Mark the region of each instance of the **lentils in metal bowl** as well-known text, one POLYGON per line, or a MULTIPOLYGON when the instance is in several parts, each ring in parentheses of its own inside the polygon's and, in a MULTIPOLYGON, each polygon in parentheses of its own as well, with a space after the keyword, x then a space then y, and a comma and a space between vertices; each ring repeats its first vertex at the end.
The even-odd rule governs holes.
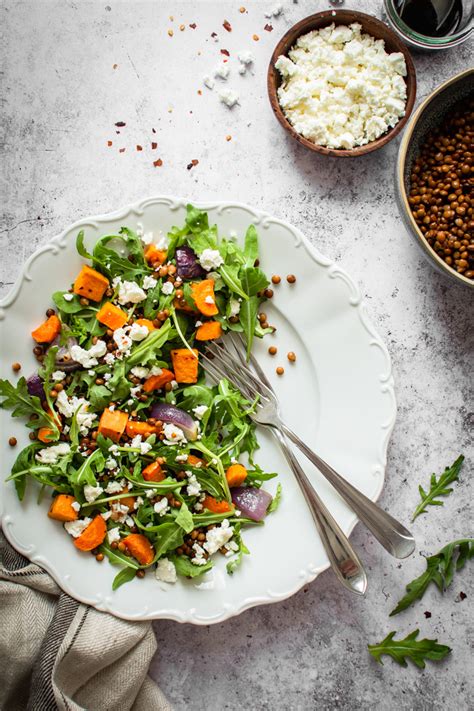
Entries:
POLYGON ((453 269, 467 278, 474 281, 474 98, 469 98, 456 106, 442 125, 430 134, 414 163, 410 177, 410 189, 408 200, 414 218, 430 247, 453 269))

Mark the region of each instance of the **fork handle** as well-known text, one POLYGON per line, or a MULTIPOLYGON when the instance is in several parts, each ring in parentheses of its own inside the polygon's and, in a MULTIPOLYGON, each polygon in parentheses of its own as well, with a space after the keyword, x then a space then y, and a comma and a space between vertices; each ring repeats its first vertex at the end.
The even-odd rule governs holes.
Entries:
POLYGON ((272 427, 272 431, 279 443, 282 451, 300 486, 310 509, 319 532, 324 547, 336 576, 345 587, 354 593, 364 595, 367 585, 367 577, 360 560, 343 532, 322 501, 318 496, 289 446, 283 433, 280 429, 272 427))
POLYGON ((284 423, 280 423, 285 434, 305 455, 320 471, 386 550, 396 558, 405 558, 413 553, 416 546, 414 538, 410 532, 399 522, 353 486, 312 450, 288 427, 284 423))

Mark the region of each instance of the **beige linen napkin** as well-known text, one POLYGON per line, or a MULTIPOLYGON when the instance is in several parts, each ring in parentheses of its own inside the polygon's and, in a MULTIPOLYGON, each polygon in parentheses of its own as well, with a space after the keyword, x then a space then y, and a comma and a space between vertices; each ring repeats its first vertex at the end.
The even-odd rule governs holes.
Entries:
POLYGON ((156 643, 150 622, 132 622, 121 620, 76 601, 63 592, 45 571, 31 563, 11 547, 0 532, 0 710, 5 711, 81 711, 85 709, 89 711, 172 711, 172 707, 159 689, 147 674, 149 663, 156 649, 156 643))

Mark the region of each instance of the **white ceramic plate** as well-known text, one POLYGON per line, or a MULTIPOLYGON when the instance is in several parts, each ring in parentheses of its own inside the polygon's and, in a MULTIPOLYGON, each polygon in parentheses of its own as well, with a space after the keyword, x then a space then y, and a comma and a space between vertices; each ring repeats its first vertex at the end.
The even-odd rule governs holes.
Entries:
MULTIPOLYGON (((241 240, 250 222, 256 225, 260 237, 261 265, 268 275, 280 273, 283 282, 274 288, 275 298, 265 306, 270 322, 278 327, 276 334, 254 345, 256 354, 276 388, 288 423, 339 471, 374 501, 383 487, 387 445, 396 416, 396 408, 389 352, 366 316, 358 288, 344 271, 317 252, 296 228, 265 213, 238 204, 216 203, 200 205, 225 236, 235 231, 241 240), (285 356, 290 349, 297 354, 297 362, 290 365, 285 356), (270 343, 278 346, 278 355, 273 358, 266 353, 270 343), (284 277, 291 271, 298 281, 290 286, 284 277), (285 366, 284 377, 275 376, 276 365, 285 366)), ((18 551, 47 570, 68 594, 101 610, 129 619, 169 618, 181 622, 208 624, 222 621, 253 606, 278 601, 290 596, 328 567, 328 560, 301 492, 267 432, 259 431, 261 449, 257 459, 266 471, 279 471, 284 493, 279 510, 267 519, 264 527, 249 528, 243 536, 251 552, 234 576, 227 576, 223 556, 202 582, 180 581, 175 585, 160 584, 151 573, 112 592, 111 584, 117 569, 105 562, 100 565, 76 549, 58 523, 47 518, 48 496, 38 507, 36 485, 30 484, 24 501, 19 503, 12 483, 1 484, 2 525, 7 538, 18 551)), ((166 230, 184 222, 186 200, 163 197, 148 199, 114 213, 77 222, 30 257, 9 296, 0 305, 2 355, 1 376, 15 380, 10 363, 20 361, 25 376, 36 370, 29 333, 43 318, 53 292, 71 283, 83 262, 74 249, 78 229, 85 229, 86 245, 91 246, 98 237, 126 225, 134 229, 141 222, 145 230, 166 230)), ((29 442, 22 422, 11 419, 9 412, 1 410, 2 477, 7 477, 15 456, 29 442), (15 450, 8 448, 7 439, 13 435, 19 440, 15 450)), ((349 535, 357 518, 311 465, 301 460, 342 529, 349 535)), ((266 488, 274 492, 277 482, 273 479, 266 488)))

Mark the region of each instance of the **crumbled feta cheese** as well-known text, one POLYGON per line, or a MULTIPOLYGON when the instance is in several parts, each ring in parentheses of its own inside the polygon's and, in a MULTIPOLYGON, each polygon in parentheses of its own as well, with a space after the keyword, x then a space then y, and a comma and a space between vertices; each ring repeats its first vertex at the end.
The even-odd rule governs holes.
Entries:
POLYGON ((180 443, 186 443, 187 440, 182 430, 178 427, 170 423, 165 423, 163 430, 164 438, 163 442, 167 445, 172 445, 180 443))
POLYGON ((173 283, 168 281, 164 283, 162 287, 162 291, 165 295, 169 295, 173 293, 174 289, 174 287, 173 283))
POLYGON ((139 324, 135 322, 131 326, 129 332, 129 337, 134 341, 141 341, 145 339, 149 333, 147 326, 139 324))
POLYGON ((70 445, 67 443, 62 443, 39 450, 35 456, 36 460, 44 464, 56 464, 60 456, 64 456, 70 452, 70 445))
POLYGON ((401 53, 387 54, 383 41, 362 33, 359 23, 338 26, 332 25, 300 36, 287 57, 280 56, 275 65, 284 80, 278 90, 279 102, 287 118, 297 132, 314 143, 332 148, 351 148, 373 141, 396 124, 405 113, 406 97, 406 85, 402 77, 406 75, 405 59, 401 53))
POLYGON ((241 307, 241 302, 237 299, 231 297, 229 301, 229 306, 230 310, 229 314, 231 318, 238 315, 240 311, 241 307))
POLYGON ((203 506, 200 502, 196 502, 194 505, 194 510, 198 512, 202 511, 203 510, 203 506))
POLYGON ((70 292, 66 292, 62 294, 65 301, 69 302, 73 300, 73 294, 69 293, 70 292))
POLYGON ((200 545, 199 543, 195 542, 192 547, 196 555, 191 559, 192 564, 199 566, 204 565, 208 562, 205 557, 204 558, 205 553, 204 549, 200 545))
POLYGON ((234 540, 231 540, 227 543, 226 543, 224 547, 230 552, 236 552, 239 550, 239 546, 238 545, 234 540))
POLYGON ((238 60, 244 65, 251 65, 254 61, 254 57, 251 51, 250 50, 246 50, 238 53, 238 60))
POLYGON ((203 325, 203 322, 199 320, 195 322, 195 328, 197 328, 203 325))
POLYGON ((224 260, 220 254, 218 250, 209 249, 205 249, 200 256, 199 261, 200 265, 207 271, 214 269, 216 269, 224 263, 224 260))
POLYGON ((114 502, 111 506, 112 514, 112 518, 120 523, 124 523, 129 511, 129 507, 119 502, 114 502))
POLYGON ((195 406, 192 410, 195 414, 198 420, 201 420, 204 415, 208 410, 208 406, 204 405, 195 406))
POLYGON ((225 519, 222 522, 221 526, 217 526, 213 529, 209 530, 206 535, 206 540, 203 545, 204 549, 211 555, 218 551, 218 550, 232 538, 233 534, 233 529, 229 524, 229 520, 225 519))
POLYGON ((142 435, 136 435, 129 444, 126 444, 125 447, 135 448, 139 449, 141 454, 146 454, 152 449, 152 445, 146 442, 142 441, 142 435))
POLYGON ((104 356, 107 350, 106 343, 102 340, 99 339, 96 343, 91 346, 88 350, 77 345, 73 345, 70 350, 72 359, 78 362, 86 369, 98 364, 97 358, 104 356))
POLYGON ((204 300, 206 304, 207 304, 211 305, 215 303, 215 302, 212 296, 208 295, 209 296, 206 296, 204 300))
POLYGON ((97 499, 103 491, 103 488, 100 486, 93 486, 86 484, 83 489, 84 493, 84 496, 87 502, 91 503, 97 499))
POLYGON ((146 275, 143 281, 143 288, 144 290, 148 290, 153 288, 157 285, 157 281, 154 277, 147 275, 146 275))
POLYGON ((176 568, 173 562, 166 558, 160 558, 157 563, 157 567, 155 573, 156 579, 168 583, 174 583, 177 581, 177 577, 176 568))
POLYGON ((127 516, 125 519, 125 524, 130 528, 131 528, 136 524, 131 516, 127 516))
POLYGON ((86 518, 64 523, 64 527, 68 534, 74 538, 78 538, 89 525, 93 520, 87 516, 86 518))
POLYGON ((231 89, 227 88, 222 88, 218 95, 221 102, 225 104, 229 108, 233 108, 233 106, 239 103, 239 94, 235 91, 231 89))
POLYGON ((191 471, 185 473, 188 475, 188 479, 187 494, 190 496, 198 496, 201 492, 201 486, 196 477, 191 471))
POLYGON ((141 391, 141 385, 137 385, 139 386, 132 387, 130 390, 130 394, 132 397, 133 398, 137 398, 139 394, 141 391))
POLYGON ((118 352, 122 353, 126 352, 130 348, 132 344, 132 340, 128 334, 129 329, 119 328, 113 332, 113 338, 118 347, 118 352))
POLYGON ((157 489, 150 489, 146 491, 146 497, 149 499, 153 498, 157 493, 157 489))
POLYGON ((104 373, 102 376, 102 377, 106 383, 112 378, 112 374, 110 373, 104 373))
POLYGON ((150 370, 149 375, 152 376, 161 375, 163 372, 162 368, 161 368, 158 366, 152 366, 152 367, 150 370))
POLYGON ((159 516, 163 516, 169 509, 168 500, 165 496, 164 498, 154 504, 154 510, 159 516))
POLYGON ((206 87, 211 90, 214 88, 215 84, 215 83, 211 77, 207 75, 206 74, 203 78, 203 82, 206 87))
POLYGON ((127 281, 122 281, 120 277, 113 278, 112 284, 114 288, 119 288, 117 299, 120 305, 124 305, 131 303, 139 303, 146 299, 146 294, 142 288, 135 282, 127 281))
POLYGON ((142 366, 136 366, 130 370, 131 374, 136 377, 143 379, 147 378, 151 371, 147 368, 142 366))
POLYGON ((122 484, 120 482, 116 481, 110 481, 107 485, 104 491, 108 494, 114 494, 122 492, 123 488, 124 488, 122 484))
POLYGON ((111 517, 112 513, 111 511, 107 511, 100 514, 102 518, 106 521, 111 517))
MULTIPOLYGON (((118 445, 117 444, 113 444, 109 447, 108 451, 112 454, 114 455, 118 453, 119 449, 118 445)), ((109 408, 110 410, 110 407, 109 408)))
POLYGON ((176 456, 175 461, 178 462, 186 462, 188 459, 188 454, 184 453, 185 454, 180 454, 176 456))
POLYGON ((221 62, 214 70, 214 76, 221 79, 226 80, 229 74, 230 70, 228 63, 221 62))
POLYGON ((107 531, 107 535, 108 543, 111 544, 114 542, 116 542, 120 541, 120 532, 118 527, 114 527, 107 531))
POLYGON ((134 505, 134 509, 136 510, 144 503, 144 499, 140 496, 138 496, 135 501, 134 505))
POLYGON ((71 508, 77 512, 80 510, 81 506, 79 502, 75 501, 71 503, 71 508))
POLYGON ((87 411, 90 404, 86 399, 73 396, 69 398, 64 390, 59 392, 55 401, 57 409, 64 417, 69 418, 73 417, 76 413, 76 419, 79 429, 82 434, 86 434, 93 425, 95 420, 97 419, 97 414, 87 411))
MULTIPOLYGON (((110 352, 106 354, 104 358, 105 363, 110 366, 113 365, 113 364, 115 360, 115 355, 112 353, 110 352)), ((105 374, 109 376, 110 379, 111 375, 111 374, 105 374)))
POLYGON ((51 379, 55 382, 59 382, 63 380, 66 376, 66 373, 62 371, 58 370, 59 371, 54 371, 51 376, 51 379))

